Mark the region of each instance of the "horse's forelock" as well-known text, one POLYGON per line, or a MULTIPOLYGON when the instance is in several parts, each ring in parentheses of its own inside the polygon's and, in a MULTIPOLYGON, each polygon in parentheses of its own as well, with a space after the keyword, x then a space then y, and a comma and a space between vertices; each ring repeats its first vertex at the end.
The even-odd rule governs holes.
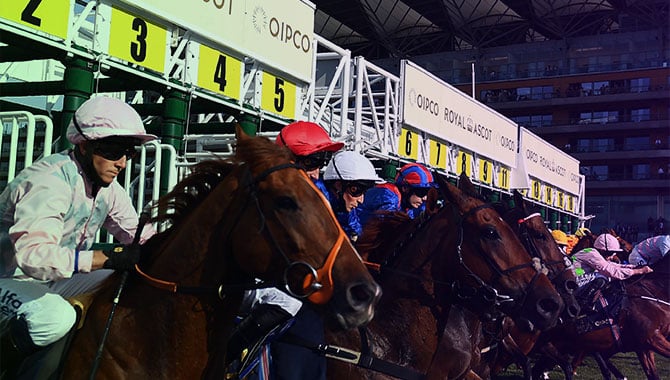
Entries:
POLYGON ((244 163, 248 164, 253 172, 258 172, 266 168, 279 164, 289 162, 292 158, 291 154, 289 150, 274 143, 267 138, 263 137, 247 137, 249 138, 240 139, 236 142, 237 147, 235 156, 235 160, 239 163, 244 163))

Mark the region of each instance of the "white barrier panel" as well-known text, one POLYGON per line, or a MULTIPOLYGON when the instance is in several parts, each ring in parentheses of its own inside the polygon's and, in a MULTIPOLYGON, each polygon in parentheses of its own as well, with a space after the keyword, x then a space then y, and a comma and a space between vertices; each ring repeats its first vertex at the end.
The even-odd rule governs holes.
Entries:
POLYGON ((445 141, 450 142, 513 168, 515 167, 518 142, 517 137, 517 125, 510 120, 473 99, 410 61, 405 60, 401 62, 401 81, 403 97, 401 116, 403 123, 423 131, 445 141))
POLYGON ((519 159, 522 160, 527 174, 549 184, 567 192, 576 195, 580 194, 580 184, 579 161, 573 158, 524 128, 520 127, 520 144, 519 159))
POLYGON ((0 155, 7 154, 6 166, 3 158, 2 171, 6 171, 6 183, 9 183, 18 173, 22 169, 31 165, 36 158, 47 156, 51 154, 51 147, 53 131, 53 123, 49 117, 38 115, 36 116, 31 113, 23 111, 17 111, 13 112, 0 112, 0 120, 3 128, 0 134, 0 155), (35 144, 37 128, 44 125, 44 132, 36 137, 43 142, 37 145, 35 144), (18 161, 21 155, 23 155, 23 162, 18 161))

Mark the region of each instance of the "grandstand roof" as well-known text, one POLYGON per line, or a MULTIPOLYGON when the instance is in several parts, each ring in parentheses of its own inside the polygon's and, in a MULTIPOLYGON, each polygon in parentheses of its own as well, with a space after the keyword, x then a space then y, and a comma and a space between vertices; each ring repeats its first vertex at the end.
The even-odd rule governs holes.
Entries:
POLYGON ((316 5, 315 32, 340 46, 350 49, 353 55, 362 55, 369 59, 394 57, 402 58, 447 51, 478 49, 536 41, 568 39, 572 37, 660 28, 668 30, 669 0, 312 0, 316 5))

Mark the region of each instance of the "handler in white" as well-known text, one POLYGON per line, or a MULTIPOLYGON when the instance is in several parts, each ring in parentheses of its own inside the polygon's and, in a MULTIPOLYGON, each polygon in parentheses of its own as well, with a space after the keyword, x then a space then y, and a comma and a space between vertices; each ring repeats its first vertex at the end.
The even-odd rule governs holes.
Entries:
MULTIPOLYGON (((0 369, 7 379, 26 375, 25 369, 19 369, 22 359, 51 345, 65 336, 75 323, 76 311, 64 298, 95 291, 114 270, 132 270, 139 257, 139 249, 127 247, 108 252, 90 250, 98 230, 103 226, 122 244, 132 244, 138 224, 138 215, 125 191, 115 179, 136 151, 134 147, 157 137, 146 133, 141 118, 133 108, 121 101, 106 97, 98 97, 87 101, 76 111, 67 131, 67 139, 75 145, 73 149, 49 156, 24 169, 0 194, 0 233, 5 238, 0 257, 0 321, 5 328, 1 340, 0 369)), ((143 229, 141 244, 156 232, 150 225, 143 229)))

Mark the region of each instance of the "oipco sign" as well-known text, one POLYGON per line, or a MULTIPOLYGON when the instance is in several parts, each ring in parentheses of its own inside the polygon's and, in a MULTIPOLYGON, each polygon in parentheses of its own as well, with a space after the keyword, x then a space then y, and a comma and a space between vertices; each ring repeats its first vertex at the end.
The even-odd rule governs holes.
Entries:
POLYGON ((403 90, 403 100, 402 119, 404 123, 426 132, 445 141, 450 142, 511 167, 516 167, 517 139, 517 125, 508 119, 475 100, 409 61, 401 61, 401 83, 403 90))
POLYGON ((311 82, 313 53, 312 48, 315 6, 308 1, 296 0, 269 1, 259 0, 107 0, 113 3, 121 2, 129 4, 206 38, 217 44, 226 47, 307 82, 311 82))
POLYGON ((520 144, 519 159, 523 161, 527 174, 574 195, 579 194, 580 185, 579 166, 579 161, 573 158, 524 128, 520 127, 520 144))

